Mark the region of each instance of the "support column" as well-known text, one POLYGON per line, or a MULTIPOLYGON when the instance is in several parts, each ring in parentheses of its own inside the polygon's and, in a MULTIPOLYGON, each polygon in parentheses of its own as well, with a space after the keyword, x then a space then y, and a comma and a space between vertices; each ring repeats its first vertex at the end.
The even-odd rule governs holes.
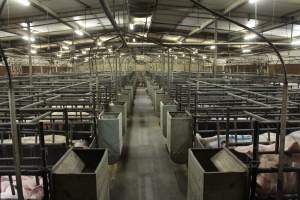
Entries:
POLYGON ((198 54, 197 67, 197 71, 200 72, 200 56, 198 54))
MULTIPOLYGON (((218 50, 218 46, 216 45, 214 51, 214 55, 213 70, 213 74, 215 77, 216 73, 217 62, 218 50)), ((215 23, 214 36, 214 40, 216 44, 218 42, 218 35, 217 31, 218 27, 218 21, 216 18, 215 23)))
POLYGON ((31 42, 31 30, 30 26, 31 22, 28 20, 27 19, 27 24, 28 40, 28 54, 29 58, 28 56, 29 60, 29 82, 31 86, 33 81, 32 78, 33 73, 32 64, 32 56, 31 49, 32 51, 31 42))
POLYGON ((118 73, 118 64, 117 53, 115 53, 115 74, 116 88, 116 92, 118 92, 119 88, 118 73))
POLYGON ((189 65, 188 69, 189 77, 191 77, 191 71, 192 57, 190 52, 189 57, 189 65))
POLYGON ((168 64, 167 68, 168 66, 167 77, 167 84, 168 92, 169 94, 170 88, 170 52, 168 49, 168 64))

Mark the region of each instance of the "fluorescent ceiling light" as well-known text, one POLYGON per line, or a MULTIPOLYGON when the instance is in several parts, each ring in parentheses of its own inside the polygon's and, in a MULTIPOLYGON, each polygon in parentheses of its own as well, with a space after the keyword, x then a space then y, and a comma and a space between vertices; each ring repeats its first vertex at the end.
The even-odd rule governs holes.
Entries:
POLYGON ((133 40, 134 44, 136 41, 136 39, 134 37, 133 40))
POLYGON ((77 29, 78 30, 73 31, 79 36, 83 36, 84 34, 82 31, 77 29))
POLYGON ((27 23, 23 22, 19 24, 23 27, 27 27, 27 23))
POLYGON ((74 15, 73 20, 80 20, 80 16, 75 16, 74 15))
POLYGON ((195 58, 192 58, 192 62, 196 61, 195 60, 195 58))
POLYGON ((202 56, 203 59, 207 59, 207 56, 205 55, 202 56))
POLYGON ((30 53, 31 51, 31 54, 37 54, 37 50, 35 49, 31 49, 30 53))
POLYGON ((31 40, 29 41, 34 42, 35 40, 35 39, 32 35, 30 38, 27 36, 23 36, 22 39, 27 41, 31 40))
POLYGON ((151 22, 152 16, 148 16, 150 17, 134 17, 133 20, 134 24, 138 24, 145 25, 143 24, 147 23, 151 22))
POLYGON ((134 24, 130 23, 129 25, 129 29, 132 30, 134 30, 134 24))
POLYGON ((258 0, 249 0, 250 5, 251 4, 254 4, 258 2, 258 0))
POLYGON ((255 34, 249 34, 245 36, 244 39, 245 40, 251 40, 257 37, 255 34))
POLYGON ((58 57, 62 57, 62 54, 60 53, 57 54, 58 57))
POLYGON ((211 51, 212 50, 216 49, 216 46, 212 45, 214 46, 210 46, 211 51))
POLYGON ((98 46, 102 46, 102 41, 98 41, 97 44, 98 46))
POLYGON ((18 0, 16 1, 25 6, 30 6, 30 4, 29 0, 18 0))
POLYGON ((76 56, 74 56, 74 60, 77 60, 79 58, 76 56))
POLYGON ((160 55, 157 56, 160 58, 160 55))
POLYGON ((292 40, 291 45, 297 46, 295 45, 300 45, 300 39, 298 39, 293 41, 292 40))
POLYGON ((242 53, 250 53, 252 51, 249 49, 244 49, 243 48, 242 53))
POLYGON ((34 44, 31 44, 31 47, 37 49, 44 48, 42 46, 34 44))
POLYGON ((246 26, 250 28, 254 28, 256 25, 256 20, 252 19, 250 19, 246 24, 246 26))
POLYGON ((63 46, 61 47, 65 50, 69 50, 70 48, 67 46, 63 46))
POLYGON ((62 41, 65 43, 69 45, 72 45, 72 41, 62 41))
POLYGON ((150 17, 134 17, 133 20, 134 24, 143 25, 147 24, 146 25, 148 29, 149 28, 151 23, 152 17, 153 16, 148 16, 150 17))
POLYGON ((84 55, 88 53, 87 52, 86 50, 82 50, 82 54, 84 55))

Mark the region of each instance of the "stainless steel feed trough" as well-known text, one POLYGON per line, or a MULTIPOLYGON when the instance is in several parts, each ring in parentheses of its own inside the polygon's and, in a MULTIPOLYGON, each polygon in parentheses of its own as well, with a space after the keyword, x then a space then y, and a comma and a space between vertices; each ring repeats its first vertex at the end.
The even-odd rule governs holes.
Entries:
POLYGON ((122 132, 123 136, 126 134, 127 130, 127 103, 125 102, 112 102, 109 106, 109 112, 113 112, 122 113, 122 132))
POLYGON ((130 90, 122 90, 117 96, 117 101, 124 102, 128 103, 127 104, 127 117, 130 113, 131 115, 132 107, 132 101, 131 97, 130 90))
POLYGON ((160 102, 160 125, 162 129, 163 136, 166 137, 167 137, 167 113, 170 112, 176 112, 177 110, 177 106, 174 101, 168 101, 164 100, 160 102))
POLYGON ((103 149, 69 149, 64 155, 55 165, 52 169, 53 193, 53 200, 81 200, 85 199, 94 200, 109 200, 109 179, 107 155, 107 150, 103 149))
POLYGON ((240 200, 247 199, 248 195, 247 176, 247 166, 243 164, 240 160, 227 149, 222 150, 214 149, 189 149, 188 172, 188 191, 187 200, 221 200, 225 199, 232 200, 240 200))
POLYGON ((161 112, 160 111, 160 103, 164 97, 164 92, 161 90, 156 90, 154 96, 154 111, 157 113, 161 112))
POLYGON ((192 147, 193 141, 193 136, 192 117, 189 113, 185 112, 168 112, 167 119, 167 146, 172 160, 177 163, 186 163, 188 160, 188 149, 192 147))
POLYGON ((99 148, 107 148, 108 150, 108 158, 109 164, 113 164, 119 160, 121 156, 122 152, 123 145, 122 128, 122 113, 108 112, 104 112, 99 116, 98 123, 97 143, 99 148))

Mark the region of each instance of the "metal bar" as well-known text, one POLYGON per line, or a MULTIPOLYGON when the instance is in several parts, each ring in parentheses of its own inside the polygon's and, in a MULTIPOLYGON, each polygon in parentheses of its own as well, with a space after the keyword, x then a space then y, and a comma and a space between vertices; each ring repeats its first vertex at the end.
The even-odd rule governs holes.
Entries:
POLYGON ((248 98, 236 95, 229 92, 227 92, 228 95, 239 99, 244 100, 248 102, 256 104, 261 106, 268 107, 273 107, 273 106, 259 102, 251 99, 248 99, 248 98))
POLYGON ((252 117, 258 121, 270 121, 268 119, 264 118, 252 113, 247 111, 243 111, 244 113, 252 117))
POLYGON ((61 97, 63 95, 60 94, 58 95, 57 95, 53 97, 48 98, 44 100, 30 104, 19 108, 21 110, 32 107, 37 106, 39 105, 47 102, 61 97))
MULTIPOLYGON (((90 83, 88 82, 83 82, 75 84, 67 86, 66 86, 56 89, 46 91, 38 94, 27 96, 21 98, 15 99, 15 101, 19 101, 29 99, 33 97, 37 97, 45 95, 50 93, 54 93, 59 91, 73 87, 74 87, 85 84, 90 83)), ((1 101, 0 106, 2 105, 5 105, 9 103, 9 101, 4 101, 6 102, 2 102, 1 101)))
POLYGON ((43 119, 50 115, 51 115, 52 111, 48 111, 50 112, 47 112, 31 120, 29 123, 34 123, 38 122, 43 119))

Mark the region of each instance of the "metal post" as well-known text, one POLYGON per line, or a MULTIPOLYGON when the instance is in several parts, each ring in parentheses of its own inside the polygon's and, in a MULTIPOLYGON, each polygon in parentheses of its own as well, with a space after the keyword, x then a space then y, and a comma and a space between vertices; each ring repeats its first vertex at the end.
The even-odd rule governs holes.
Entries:
POLYGON ((120 52, 117 56, 118 60, 119 70, 119 78, 120 76, 119 81, 119 87, 123 86, 122 85, 122 77, 121 79, 122 75, 122 71, 121 60, 120 52))
POLYGON ((250 170, 251 175, 250 192, 250 200, 254 200, 256 195, 256 190, 257 182, 256 184, 257 171, 259 163, 259 159, 258 155, 259 149, 259 125, 257 121, 255 121, 254 124, 253 145, 253 156, 251 164, 251 172, 250 170))
POLYGON ((163 58, 162 69, 162 84, 164 88, 165 86, 165 54, 163 54, 163 58))
POLYGON ((64 122, 65 120, 64 124, 64 128, 66 139, 66 146, 69 147, 70 141, 73 142, 71 141, 72 139, 71 137, 70 139, 69 126, 68 113, 67 108, 64 108, 63 112, 64 122))
MULTIPOLYGON (((213 74, 215 77, 216 73, 217 61, 218 48, 219 47, 215 46, 214 55, 213 70, 213 74)), ((216 18, 215 23, 214 38, 216 44, 218 40, 218 35, 217 31, 218 27, 218 21, 216 18)))
POLYGON ((100 94, 98 93, 100 93, 99 88, 99 78, 98 73, 98 69, 97 67, 96 78, 96 110, 99 111, 100 109, 100 105, 99 98, 100 94))
POLYGON ((21 163, 20 148, 19 143, 20 145, 20 139, 18 135, 17 125, 16 120, 16 111, 15 102, 14 93, 13 89, 9 89, 8 93, 9 99, 10 116, 11 126, 11 132, 13 143, 14 156, 15 160, 16 179, 17 187, 18 199, 22 200, 24 199, 23 194, 21 174, 21 163))
POLYGON ((288 84, 284 84, 283 87, 283 101, 284 103, 282 104, 281 113, 280 131, 279 140, 280 138, 279 147, 279 159, 278 170, 277 189, 278 193, 277 195, 277 199, 283 199, 283 194, 284 194, 283 190, 284 182, 284 176, 283 172, 285 163, 284 159, 285 153, 285 146, 286 126, 287 111, 288 93, 288 84))
POLYGON ((189 68, 188 69, 189 77, 191 77, 191 71, 192 57, 190 53, 189 58, 189 68))
POLYGON ((197 66, 198 70, 196 71, 200 72, 200 56, 198 54, 197 66))
POLYGON ((92 71, 91 77, 93 75, 95 71, 94 68, 94 58, 93 60, 94 56, 90 56, 91 68, 91 73, 92 71))
POLYGON ((168 49, 168 64, 167 79, 167 83, 168 93, 170 93, 170 52, 168 49))
POLYGON ((30 21, 27 21, 27 25, 28 39, 28 48, 29 64, 29 82, 31 86, 32 84, 32 76, 33 72, 32 65, 32 58, 31 49, 32 51, 31 42, 31 34, 30 21))
POLYGON ((47 166, 46 155, 45 142, 44 137, 43 122, 39 122, 39 139, 40 147, 41 157, 42 173, 43 183, 44 195, 44 199, 47 200, 49 199, 49 190, 48 179, 47 166))
POLYGON ((226 110, 226 144, 225 142, 226 146, 227 148, 229 145, 229 136, 230 132, 229 134, 230 128, 230 109, 229 106, 226 110))
POLYGON ((115 79, 116 83, 115 81, 116 85, 116 91, 118 94, 119 89, 118 78, 118 65, 117 52, 115 55, 115 79))
POLYGON ((24 200, 22 186, 21 172, 21 168, 20 143, 20 139, 18 133, 16 118, 16 112, 15 99, 12 80, 10 69, 4 51, 0 44, 0 57, 2 57, 2 59, 5 65, 9 81, 8 94, 9 104, 10 116, 11 130, 12 142, 14 159, 16 178, 18 197, 19 200, 24 200))

